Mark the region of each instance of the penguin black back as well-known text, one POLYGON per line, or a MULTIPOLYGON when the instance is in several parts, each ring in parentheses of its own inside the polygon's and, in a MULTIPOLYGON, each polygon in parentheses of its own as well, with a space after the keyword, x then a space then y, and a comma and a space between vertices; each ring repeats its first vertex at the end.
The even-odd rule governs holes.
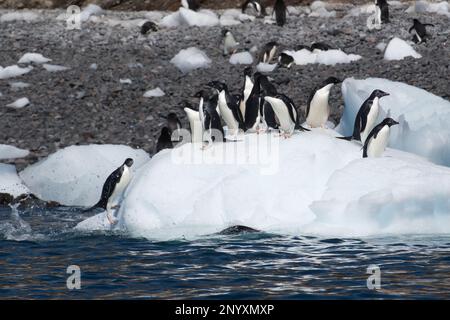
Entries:
POLYGON ((171 137, 171 132, 169 128, 167 127, 163 127, 161 130, 160 136, 159 136, 156 147, 156 151, 157 153, 162 150, 164 149, 168 149, 173 148, 173 145, 171 137))
POLYGON ((150 21, 146 21, 141 27, 141 34, 146 35, 149 31, 154 32, 158 31, 157 25, 154 22, 150 21))
POLYGON ((284 25, 286 22, 286 6, 284 2, 284 0, 276 0, 273 9, 275 14, 276 22, 278 26, 284 26, 284 25))
POLYGON ((384 23, 389 23, 389 6, 386 0, 376 0, 376 4, 379 8, 381 12, 381 22, 384 23))
POLYGON ((413 25, 409 30, 410 33, 414 29, 416 34, 413 37, 413 41, 416 43, 426 42, 426 39, 428 36, 426 29, 426 26, 430 26, 434 27, 434 25, 432 24, 422 24, 417 18, 413 19, 413 25))
POLYGON ((367 158, 368 156, 368 149, 371 142, 372 144, 372 140, 377 138, 378 134, 383 128, 384 126, 388 126, 390 127, 394 125, 398 125, 399 123, 393 119, 391 118, 385 118, 384 120, 372 129, 367 138, 364 144, 363 149, 363 158, 367 158))

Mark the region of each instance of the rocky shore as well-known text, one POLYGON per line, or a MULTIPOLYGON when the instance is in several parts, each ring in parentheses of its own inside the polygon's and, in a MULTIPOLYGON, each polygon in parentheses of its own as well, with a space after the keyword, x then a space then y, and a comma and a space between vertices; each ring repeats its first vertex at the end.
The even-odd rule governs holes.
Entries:
MULTIPOLYGON (((37 18, 31 21, 14 21, 0 22, 0 65, 4 67, 15 64, 25 52, 38 52, 51 59, 51 63, 71 68, 65 71, 49 72, 37 64, 32 71, 20 77, 0 80, 0 144, 6 144, 30 150, 29 157, 12 161, 19 170, 61 148, 78 144, 123 144, 153 152, 166 113, 176 112, 187 127, 187 120, 183 111, 184 102, 197 103, 193 95, 208 81, 220 79, 225 81, 234 92, 242 86, 243 65, 231 65, 220 49, 222 26, 206 27, 183 27, 164 29, 146 36, 140 35, 137 19, 148 19, 148 12, 105 11, 105 17, 83 23, 81 30, 67 30, 65 21, 57 18, 64 10, 36 10, 37 18), (183 75, 170 61, 179 51, 189 47, 197 47, 205 52, 212 61, 209 68, 196 70, 183 75), (9 108, 5 106, 21 97, 28 97, 30 105, 20 109, 9 108), (164 97, 144 98, 145 91, 158 87, 166 93, 164 97), (27 87, 12 85, 16 82, 28 83, 27 87)), ((427 13, 406 14, 407 4, 391 5, 391 22, 378 31, 368 32, 366 25, 367 14, 349 15, 352 5, 343 5, 336 8, 336 18, 310 17, 304 14, 290 16, 287 25, 282 28, 266 24, 260 19, 229 27, 241 45, 241 49, 260 48, 270 40, 278 40, 282 49, 291 49, 298 45, 322 41, 347 52, 361 55, 362 59, 356 62, 331 66, 312 64, 274 71, 270 75, 280 90, 292 98, 303 113, 311 88, 328 76, 361 78, 380 77, 403 82, 422 88, 446 99, 450 98, 449 76, 450 72, 449 21, 447 16, 427 13), (409 58, 398 61, 383 61, 383 52, 375 47, 381 42, 387 43, 394 35, 408 41, 412 38, 408 31, 414 17, 436 26, 430 29, 432 37, 427 43, 413 46, 423 57, 419 59, 409 58)), ((333 110, 332 121, 338 124, 343 108, 340 87, 333 89, 330 102, 333 110)), ((0 15, 10 11, 2 10, 0 15)))

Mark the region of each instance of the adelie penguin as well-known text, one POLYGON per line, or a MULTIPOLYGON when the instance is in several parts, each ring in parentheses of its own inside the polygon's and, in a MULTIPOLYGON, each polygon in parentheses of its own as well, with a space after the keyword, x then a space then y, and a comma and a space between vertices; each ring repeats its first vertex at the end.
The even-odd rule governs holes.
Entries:
POLYGON ((363 145, 372 129, 375 127, 379 112, 379 99, 385 96, 387 96, 390 94, 376 88, 371 94, 363 103, 360 108, 357 114, 355 119, 353 132, 351 136, 343 137, 337 137, 340 139, 344 139, 349 141, 353 139, 361 141, 363 145))
POLYGON ((225 28, 222 32, 223 40, 223 53, 225 56, 228 55, 233 54, 235 53, 237 49, 239 44, 235 39, 233 35, 230 30, 226 29, 225 28))
POLYGON ((252 67, 246 67, 244 70, 244 82, 241 97, 239 104, 239 107, 243 118, 245 121, 245 117, 246 103, 251 92, 253 88, 253 82, 251 78, 252 74, 252 67))
POLYGON ((427 31, 426 30, 426 26, 430 26, 434 27, 434 25, 432 24, 423 24, 417 19, 413 19, 413 26, 409 29, 409 33, 411 33, 411 31, 414 31, 413 42, 420 44, 420 43, 425 42, 428 37, 427 31))
POLYGON ((132 158, 127 158, 123 164, 112 173, 108 177, 105 182, 102 189, 102 193, 99 201, 94 206, 84 211, 86 212, 91 211, 97 208, 103 209, 107 211, 107 217, 109 221, 113 226, 116 222, 112 214, 112 210, 118 207, 123 194, 130 182, 132 177, 131 168, 134 162, 132 158))
POLYGON ((200 7, 198 0, 181 0, 181 4, 184 8, 189 9, 195 11, 197 11, 200 7))
POLYGON ((207 142, 207 144, 203 146, 203 150, 211 146, 213 142, 218 141, 225 141, 224 131, 221 123, 221 119, 217 111, 218 99, 218 95, 216 91, 210 90, 202 90, 200 92, 203 102, 202 111, 199 110, 199 113, 203 113, 202 121, 203 135, 203 140, 207 142))
POLYGON ((239 108, 239 101, 238 97, 234 96, 229 93, 228 88, 226 84, 219 81, 213 81, 207 84, 210 87, 216 89, 219 95, 218 98, 218 103, 220 114, 225 122, 226 123, 229 135, 236 137, 240 129, 244 130, 244 124, 243 117, 239 108))
POLYGON ((260 54, 260 62, 266 63, 270 63, 274 57, 277 51, 278 45, 278 43, 274 41, 270 41, 272 42, 267 43, 260 54))
POLYGON ((299 125, 298 114, 297 110, 293 102, 290 98, 282 94, 278 94, 273 97, 267 96, 263 98, 269 103, 270 103, 275 113, 279 123, 279 128, 281 136, 285 138, 291 137, 295 129, 299 129, 301 131, 309 131, 309 130, 299 125))
POLYGON ((245 13, 247 9, 252 8, 256 13, 257 17, 263 17, 266 15, 266 11, 265 8, 259 0, 248 0, 244 2, 241 8, 242 9, 242 13, 245 13))
POLYGON ((306 124, 312 128, 320 127, 324 127, 330 115, 329 96, 332 86, 342 81, 334 77, 330 77, 323 81, 320 85, 313 89, 307 103, 306 118, 306 124))
POLYGON ((286 6, 284 2, 284 0, 276 0, 274 5, 273 10, 275 17, 276 23, 277 25, 283 27, 286 22, 286 6))
POLYGON ((193 109, 189 107, 185 107, 184 110, 187 116, 189 123, 191 131, 191 142, 194 143, 198 143, 202 142, 203 138, 202 124, 200 120, 199 112, 194 110, 193 109))
POLYGON ((161 131, 160 135, 157 141, 156 149, 156 153, 160 152, 160 151, 165 149, 169 149, 173 148, 173 145, 171 132, 169 128, 167 127, 163 127, 161 131))
POLYGON ((182 129, 182 125, 176 113, 172 112, 167 115, 167 126, 169 130, 172 137, 171 141, 179 142, 181 139, 181 134, 180 130, 182 129))
MULTIPOLYGON (((329 45, 325 43, 321 42, 316 42, 318 43, 313 43, 309 49, 311 52, 316 53, 323 51, 326 51, 334 49, 329 45)), ((304 48, 307 49, 307 47, 304 48)))
POLYGON ((261 88, 261 92, 260 94, 261 98, 260 109, 260 119, 262 127, 260 131, 266 131, 272 129, 278 129, 279 124, 274 111, 270 103, 264 99, 267 96, 275 96, 278 94, 277 90, 273 84, 269 80, 267 76, 263 75, 259 75, 259 80, 261 88))
POLYGON ((380 23, 389 23, 389 11, 388 4, 386 0, 375 0, 377 19, 380 23))
POLYGON ((245 127, 246 131, 253 132, 259 132, 260 128, 260 108, 262 97, 261 98, 260 77, 263 75, 258 72, 254 73, 254 81, 253 88, 245 104, 245 112, 244 119, 245 127))
POLYGON ((284 53, 281 53, 278 59, 278 65, 279 67, 283 67, 288 69, 292 66, 294 62, 294 58, 291 56, 283 52, 284 53))
POLYGON ((144 35, 148 33, 149 32, 154 32, 158 31, 158 27, 157 26, 154 22, 150 21, 146 21, 141 27, 141 34, 144 35))
POLYGON ((383 121, 372 129, 364 144, 363 151, 363 158, 372 157, 380 157, 385 150, 388 144, 390 133, 390 127, 399 124, 399 123, 391 118, 385 118, 383 121))

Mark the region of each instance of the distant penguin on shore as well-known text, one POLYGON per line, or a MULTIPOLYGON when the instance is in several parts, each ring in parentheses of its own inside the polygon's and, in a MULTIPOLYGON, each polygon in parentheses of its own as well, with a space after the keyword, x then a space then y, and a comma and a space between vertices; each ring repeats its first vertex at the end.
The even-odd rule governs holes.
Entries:
POLYGON ((239 44, 235 39, 233 35, 230 30, 226 29, 225 28, 222 32, 223 40, 223 51, 224 55, 230 55, 235 53, 237 49, 239 44))
POLYGON ((260 54, 260 62, 265 63, 270 63, 274 57, 277 51, 278 45, 279 44, 275 41, 271 41, 265 45, 260 54))
POLYGON ((169 149, 173 148, 173 145, 171 136, 171 132, 169 128, 167 127, 163 127, 157 141, 156 149, 156 153, 157 153, 164 149, 169 149))
POLYGON ((132 158, 127 158, 123 164, 109 175, 104 184, 102 190, 101 196, 99 201, 95 205, 88 209, 83 212, 91 211, 97 208, 103 209, 107 211, 107 218, 111 225, 115 224, 117 222, 112 214, 112 210, 119 206, 122 197, 124 192, 129 184, 131 180, 132 174, 130 169, 134 162, 132 158))
POLYGON ((386 0, 375 0, 375 4, 377 8, 377 13, 378 15, 377 20, 381 22, 379 23, 389 23, 389 6, 386 0))
POLYGON ((383 153, 388 145, 390 133, 390 127, 394 125, 398 125, 399 123, 391 118, 385 118, 382 122, 373 128, 369 134, 364 144, 363 151, 363 158, 372 157, 380 157, 383 153))
POLYGON ((390 94, 376 88, 371 94, 363 103, 360 108, 357 114, 355 119, 353 132, 351 136, 343 137, 337 137, 340 139, 344 139, 349 141, 353 139, 361 141, 363 145, 369 134, 374 127, 375 127, 379 112, 379 99, 385 96, 387 96, 390 94))
POLYGON ((200 4, 199 6, 198 0, 181 0, 181 4, 184 8, 189 9, 194 11, 198 11, 196 10, 200 9, 200 4))
POLYGON ((263 17, 266 15, 266 11, 265 8, 262 3, 258 0, 246 0, 241 7, 242 13, 245 13, 247 9, 251 8, 256 12, 256 16, 259 17, 263 17))
POLYGON ((150 21, 146 21, 141 27, 141 34, 144 35, 148 33, 149 31, 153 32, 157 32, 158 31, 158 27, 157 26, 154 22, 150 21))
POLYGON ((278 59, 278 66, 281 67, 289 69, 293 64, 294 62, 294 58, 291 56, 283 52, 284 53, 281 53, 278 59))
POLYGON ((341 82, 340 80, 334 77, 330 77, 323 81, 320 85, 313 89, 308 100, 306 114, 306 124, 313 128, 320 127, 324 127, 328 119, 330 114, 329 97, 330 92, 333 85, 341 82))
POLYGON ((413 39, 412 39, 415 43, 419 44, 423 42, 426 42, 427 37, 428 39, 428 34, 426 30, 426 26, 430 26, 434 27, 434 25, 432 24, 423 24, 417 19, 413 19, 413 26, 409 29, 409 33, 411 33, 411 31, 414 31, 413 39))
POLYGON ((284 0, 276 0, 274 5, 273 10, 275 17, 276 23, 277 25, 283 27, 286 22, 286 6, 284 2, 284 0))

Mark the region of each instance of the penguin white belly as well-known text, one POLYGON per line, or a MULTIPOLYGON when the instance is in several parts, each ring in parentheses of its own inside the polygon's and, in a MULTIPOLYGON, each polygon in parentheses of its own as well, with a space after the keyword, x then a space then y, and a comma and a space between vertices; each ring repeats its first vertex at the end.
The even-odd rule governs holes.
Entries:
MULTIPOLYGON (((293 132, 295 128, 295 124, 292 120, 289 114, 287 107, 283 101, 279 99, 270 97, 265 97, 266 101, 270 103, 279 123, 279 130, 285 133, 291 133, 293 132)), ((294 110, 294 114, 295 116, 295 112, 294 110)))
POLYGON ((191 142, 194 143, 202 142, 202 124, 200 120, 199 119, 199 112, 196 111, 189 108, 183 108, 186 113, 190 124, 191 132, 191 142))
POLYGON ((245 121, 246 102, 248 99, 250 95, 253 88, 253 84, 249 77, 247 76, 246 76, 244 92, 244 96, 240 103, 239 107, 242 115, 242 118, 243 116, 245 121))
POLYGON ((414 28, 414 32, 416 37, 418 41, 418 43, 421 43, 422 41, 422 39, 419 35, 415 29, 414 28))
POLYGON ((227 126, 230 133, 235 133, 239 128, 238 122, 236 120, 232 112, 228 107, 227 103, 226 102, 225 91, 221 91, 219 95, 219 103, 220 114, 224 120, 227 126))
POLYGON ((325 89, 321 89, 316 92, 314 97, 311 102, 308 117, 307 115, 306 123, 313 128, 317 127, 321 127, 325 125, 329 117, 330 113, 330 108, 328 102, 329 95, 329 91, 321 91, 325 89))
POLYGON ((234 52, 238 44, 237 43, 232 35, 228 35, 225 37, 224 44, 224 54, 226 55, 230 54, 234 52))
POLYGON ((124 192, 131 180, 131 174, 130 169, 126 166, 124 166, 124 170, 121 177, 120 181, 117 183, 111 196, 107 204, 111 206, 111 207, 119 204, 120 200, 121 199, 124 192))
POLYGON ((389 126, 384 126, 378 133, 376 138, 372 138, 368 146, 367 153, 368 157, 379 157, 382 155, 386 148, 388 144, 390 131, 389 126))
POLYGON ((379 112, 379 106, 378 97, 376 97, 373 103, 367 116, 367 120, 365 130, 362 131, 360 135, 362 144, 364 145, 365 141, 373 128, 375 127, 379 112))

